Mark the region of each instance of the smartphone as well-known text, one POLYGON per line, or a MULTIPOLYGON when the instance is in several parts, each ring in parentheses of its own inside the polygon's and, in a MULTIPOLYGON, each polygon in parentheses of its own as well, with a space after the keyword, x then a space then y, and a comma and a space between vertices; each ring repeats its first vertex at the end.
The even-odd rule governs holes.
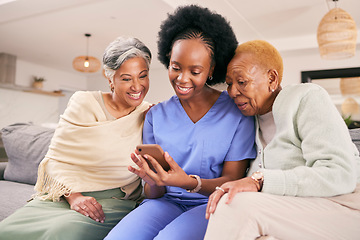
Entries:
MULTIPOLYGON (((166 161, 164 157, 164 152, 162 148, 157 144, 141 144, 136 147, 136 148, 140 155, 144 156, 146 154, 151 156, 155 159, 156 159, 158 163, 162 166, 165 171, 168 171, 170 168, 169 164, 166 161)), ((150 162, 148 162, 149 166, 155 171, 153 167, 150 162)))

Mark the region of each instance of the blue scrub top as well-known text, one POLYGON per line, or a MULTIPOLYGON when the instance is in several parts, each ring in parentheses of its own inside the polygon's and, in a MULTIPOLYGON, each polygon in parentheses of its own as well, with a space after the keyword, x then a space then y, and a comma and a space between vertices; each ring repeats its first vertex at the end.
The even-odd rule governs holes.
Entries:
MULTIPOLYGON (((177 163, 187 174, 194 174, 199 176, 204 179, 210 179, 217 178, 221 176, 224 161, 237 161, 247 159, 254 159, 256 155, 254 118, 250 117, 244 116, 237 107, 226 91, 223 91, 211 109, 197 122, 193 123, 182 106, 178 97, 174 96, 168 100, 158 104, 150 109, 146 116, 143 132, 143 144, 159 144, 177 163)), ((181 188, 168 186, 166 195, 182 203, 189 202, 207 202, 208 197, 197 193, 189 193, 185 190, 181 188)))

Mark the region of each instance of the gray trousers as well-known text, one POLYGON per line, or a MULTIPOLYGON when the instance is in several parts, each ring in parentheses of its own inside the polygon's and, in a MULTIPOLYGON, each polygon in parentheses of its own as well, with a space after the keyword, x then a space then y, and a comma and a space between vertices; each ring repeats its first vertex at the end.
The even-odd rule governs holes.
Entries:
MULTIPOLYGON (((236 195, 230 204, 225 203, 227 195, 223 196, 218 205, 215 212, 210 218, 206 234, 204 240, 210 240, 214 239, 235 240, 269 239, 290 240, 297 239, 301 240, 314 239, 318 240, 322 239, 331 240, 353 240, 360 239, 360 209, 348 207, 334 201, 330 198, 302 197, 298 197, 280 196, 262 193, 252 192, 243 192, 236 195)), ((349 196, 346 200, 356 201, 355 205, 360 205, 360 185, 358 184, 356 192, 352 194, 346 194, 349 196)))

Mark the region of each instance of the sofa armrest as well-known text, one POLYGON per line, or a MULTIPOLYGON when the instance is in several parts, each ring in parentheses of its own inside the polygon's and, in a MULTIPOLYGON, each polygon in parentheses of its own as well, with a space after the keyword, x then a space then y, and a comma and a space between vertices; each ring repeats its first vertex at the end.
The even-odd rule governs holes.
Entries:
POLYGON ((0 162, 0 180, 4 180, 4 173, 7 163, 8 162, 0 162))

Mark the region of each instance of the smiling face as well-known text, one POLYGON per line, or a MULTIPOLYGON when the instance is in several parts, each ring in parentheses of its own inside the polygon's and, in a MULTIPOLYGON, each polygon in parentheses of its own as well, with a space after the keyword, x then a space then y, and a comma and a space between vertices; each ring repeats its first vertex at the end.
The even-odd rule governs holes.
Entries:
POLYGON ((247 116, 261 115, 271 111, 274 100, 276 96, 273 91, 277 89, 278 85, 276 71, 263 68, 257 63, 252 55, 248 53, 239 53, 241 54, 236 54, 229 64, 227 69, 226 82, 228 86, 228 92, 242 113, 247 116))
POLYGON ((213 68, 211 68, 211 59, 209 51, 201 40, 197 39, 188 39, 184 40, 179 40, 175 42, 172 48, 168 73, 170 81, 176 93, 180 100, 188 100, 195 96, 203 93, 204 87, 208 77, 211 76, 213 68))
POLYGON ((147 65, 145 61, 142 57, 136 57, 125 61, 115 73, 112 84, 110 80, 110 85, 113 84, 114 89, 113 98, 116 102, 124 108, 133 108, 141 104, 144 98, 148 91, 149 87, 149 74, 147 65))

